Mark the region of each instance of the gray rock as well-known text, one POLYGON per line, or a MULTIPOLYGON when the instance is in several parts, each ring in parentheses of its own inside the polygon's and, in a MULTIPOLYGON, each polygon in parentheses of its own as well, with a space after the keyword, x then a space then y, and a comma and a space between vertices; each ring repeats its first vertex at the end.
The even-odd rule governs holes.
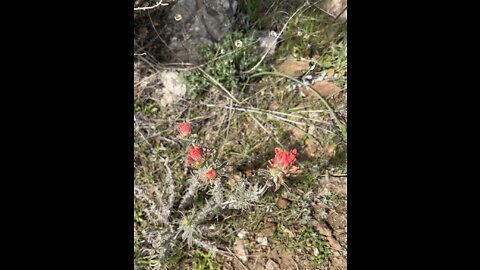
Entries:
POLYGON ((335 16, 339 16, 339 19, 343 21, 347 21, 347 9, 346 11, 347 5, 347 0, 328 0, 323 2, 322 6, 330 13, 335 16))
POLYGON ((199 45, 209 45, 220 40, 231 30, 238 5, 237 0, 179 0, 161 15, 162 29, 160 34, 168 47, 163 58, 168 61, 198 63, 200 58, 196 50, 199 45))
POLYGON ((266 264, 265 266, 265 270, 275 270, 280 269, 279 265, 273 261, 274 260, 269 259, 266 264))

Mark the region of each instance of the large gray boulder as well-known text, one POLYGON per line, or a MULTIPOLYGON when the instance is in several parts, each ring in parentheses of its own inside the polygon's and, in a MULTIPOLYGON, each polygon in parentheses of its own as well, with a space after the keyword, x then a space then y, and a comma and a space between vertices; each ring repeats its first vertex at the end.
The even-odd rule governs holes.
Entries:
MULTIPOLYGON (((234 23, 234 18, 237 11, 238 3, 236 0, 179 0, 175 1, 163 1, 169 2, 169 6, 160 6, 155 11, 150 13, 150 17, 155 24, 155 29, 161 37, 151 37, 155 39, 155 52, 151 52, 160 60, 168 62, 179 62, 200 63, 200 58, 196 50, 199 45, 209 45, 222 39, 227 33, 231 31, 234 23)), ((149 28, 153 31, 149 17, 141 22, 144 24, 150 24, 149 28)), ((149 45, 147 49, 152 49, 149 45)), ((141 19, 136 18, 137 21, 141 19)))

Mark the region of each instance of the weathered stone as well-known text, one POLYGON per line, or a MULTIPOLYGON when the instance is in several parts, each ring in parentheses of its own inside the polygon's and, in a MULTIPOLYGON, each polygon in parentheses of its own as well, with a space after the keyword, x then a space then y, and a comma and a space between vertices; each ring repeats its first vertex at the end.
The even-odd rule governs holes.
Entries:
POLYGON ((198 45, 209 45, 222 39, 232 28, 233 23, 238 4, 236 0, 179 0, 168 9, 162 16, 162 28, 160 33, 167 46, 163 59, 168 61, 198 63, 200 58, 197 52, 198 45))

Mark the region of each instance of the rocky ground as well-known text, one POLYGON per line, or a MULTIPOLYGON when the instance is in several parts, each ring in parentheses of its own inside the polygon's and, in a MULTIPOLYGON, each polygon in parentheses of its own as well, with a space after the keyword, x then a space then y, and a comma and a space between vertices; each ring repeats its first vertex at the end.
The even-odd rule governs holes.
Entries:
MULTIPOLYGON (((202 226, 202 239, 219 250, 215 254, 200 245, 189 247, 180 241, 174 246, 168 247, 164 257, 146 240, 146 233, 164 229, 148 216, 148 204, 136 197, 134 219, 134 247, 135 267, 139 269, 347 269, 347 143, 346 130, 347 108, 347 59, 346 12, 340 14, 346 5, 317 3, 301 1, 264 1, 205 0, 201 1, 163 1, 170 5, 135 14, 135 33, 134 91, 135 103, 135 185, 144 188, 147 194, 161 194, 167 187, 166 172, 163 164, 167 161, 174 177, 175 189, 171 220, 193 213, 194 209, 176 210, 187 185, 187 179, 191 169, 185 165, 184 140, 178 137, 178 124, 186 121, 190 123, 195 142, 201 144, 215 160, 220 180, 227 190, 233 190, 240 179, 246 178, 253 185, 275 154, 274 148, 297 149, 297 163, 302 173, 285 178, 285 185, 276 190, 269 188, 260 200, 244 211, 226 210, 202 226)), ((203 194, 193 208, 201 208, 209 194, 203 194)), ((136 7, 153 5, 155 1, 135 1, 136 7)))

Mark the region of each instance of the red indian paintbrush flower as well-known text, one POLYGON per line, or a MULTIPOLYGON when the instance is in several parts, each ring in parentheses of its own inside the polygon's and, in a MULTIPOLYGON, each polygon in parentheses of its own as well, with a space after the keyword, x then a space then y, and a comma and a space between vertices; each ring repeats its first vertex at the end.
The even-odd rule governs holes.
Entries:
POLYGON ((188 122, 184 122, 186 123, 180 123, 179 126, 179 131, 181 136, 183 137, 187 137, 189 135, 190 131, 190 126, 188 122))
POLYGON ((297 151, 298 150, 294 149, 289 152, 276 147, 275 152, 275 157, 269 161, 269 168, 275 184, 275 190, 277 190, 284 181, 284 176, 288 176, 290 172, 294 174, 300 173, 298 167, 293 165, 296 159, 295 155, 296 155, 297 151))
POLYGON ((216 171, 207 166, 202 168, 197 172, 200 177, 201 175, 202 180, 207 184, 212 185, 215 183, 216 175, 216 171))
POLYGON ((279 148, 275 148, 275 157, 270 161, 269 162, 269 168, 272 169, 277 169, 281 170, 286 173, 289 171, 293 164, 296 159, 295 156, 298 150, 294 149, 289 152, 279 148))
POLYGON ((216 174, 215 170, 212 169, 208 171, 207 170, 206 175, 208 179, 213 180, 216 178, 216 174))
POLYGON ((204 159, 204 155, 202 154, 202 150, 201 146, 195 146, 191 145, 189 151, 188 155, 186 160, 187 164, 192 165, 192 164, 197 166, 198 168, 201 163, 202 163, 204 159))

